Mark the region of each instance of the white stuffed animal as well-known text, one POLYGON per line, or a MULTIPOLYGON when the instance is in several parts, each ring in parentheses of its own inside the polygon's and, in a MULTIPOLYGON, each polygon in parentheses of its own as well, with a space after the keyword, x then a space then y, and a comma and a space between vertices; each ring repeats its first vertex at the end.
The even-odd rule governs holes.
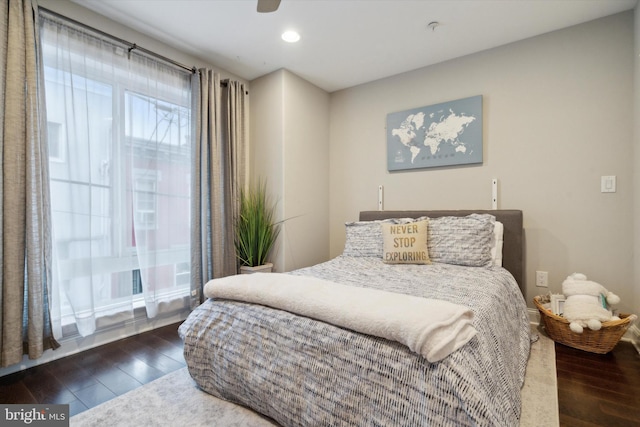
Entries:
POLYGON ((588 281, 586 275, 579 273, 574 273, 567 277, 562 285, 563 293, 566 299, 564 306, 564 311, 563 315, 570 323, 570 329, 576 333, 582 333, 585 326, 592 330, 599 330, 602 326, 601 322, 612 320, 619 320, 618 316, 613 316, 612 311, 608 309, 608 304, 612 305, 620 302, 620 298, 601 285, 592 281, 588 281))

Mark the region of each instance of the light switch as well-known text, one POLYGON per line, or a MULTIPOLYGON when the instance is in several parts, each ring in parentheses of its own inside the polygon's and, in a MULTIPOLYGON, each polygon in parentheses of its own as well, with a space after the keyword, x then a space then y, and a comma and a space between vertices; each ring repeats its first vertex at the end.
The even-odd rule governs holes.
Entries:
POLYGON ((604 193, 612 192, 616 192, 616 176, 602 176, 601 179, 601 192, 604 193))

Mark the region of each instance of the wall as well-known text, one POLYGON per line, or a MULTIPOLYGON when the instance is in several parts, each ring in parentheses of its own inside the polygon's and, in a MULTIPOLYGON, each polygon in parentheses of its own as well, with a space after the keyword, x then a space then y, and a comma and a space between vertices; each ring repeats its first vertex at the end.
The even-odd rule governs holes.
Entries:
POLYGON ((278 241, 271 256, 276 271, 288 271, 326 261, 329 255, 329 94, 288 71, 280 70, 251 82, 251 167, 253 179, 266 178, 270 192, 278 199, 278 220, 284 220, 278 241))
MULTIPOLYGON (((635 125, 634 130, 634 154, 633 158, 634 182, 634 192, 633 196, 634 202, 633 214, 634 220, 634 264, 635 268, 634 277, 634 305, 633 313, 640 314, 640 118, 640 12, 640 0, 636 6, 634 13, 635 17, 634 22, 634 56, 635 60, 634 69, 634 121, 635 125)), ((640 352, 640 328, 637 323, 634 329, 636 345, 640 352)))
POLYGON ((633 299, 632 177, 633 83, 633 13, 627 12, 341 91, 332 94, 330 122, 331 257, 341 253, 344 243, 344 222, 357 219, 359 210, 377 209, 377 186, 385 185, 385 209, 434 209, 491 208, 491 178, 499 178, 499 208, 523 209, 526 237, 526 255, 527 301, 548 290, 535 287, 535 270, 549 271, 550 291, 559 292, 563 278, 576 271, 582 272, 620 295, 623 308, 630 310, 633 299), (484 131, 484 161, 482 165, 453 167, 389 173, 386 169, 385 114, 475 95, 483 95, 484 131), (600 193, 601 175, 617 175, 617 193, 600 193))

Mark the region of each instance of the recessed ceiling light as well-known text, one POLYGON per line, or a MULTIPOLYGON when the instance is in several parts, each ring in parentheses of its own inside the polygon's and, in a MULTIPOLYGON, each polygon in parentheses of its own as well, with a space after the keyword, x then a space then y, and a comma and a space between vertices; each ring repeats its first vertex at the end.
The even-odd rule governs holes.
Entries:
POLYGON ((290 43, 294 43, 300 40, 300 35, 295 31, 290 30, 292 31, 285 31, 281 36, 283 40, 290 43))

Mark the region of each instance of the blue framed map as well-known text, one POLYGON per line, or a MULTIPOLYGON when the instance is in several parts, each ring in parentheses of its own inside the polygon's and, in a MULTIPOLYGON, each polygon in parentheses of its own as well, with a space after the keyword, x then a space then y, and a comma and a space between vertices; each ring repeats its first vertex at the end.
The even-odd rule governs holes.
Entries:
POLYGON ((387 119, 387 158, 389 171, 437 167, 466 164, 483 163, 483 140, 482 95, 457 100, 388 114, 387 119))

